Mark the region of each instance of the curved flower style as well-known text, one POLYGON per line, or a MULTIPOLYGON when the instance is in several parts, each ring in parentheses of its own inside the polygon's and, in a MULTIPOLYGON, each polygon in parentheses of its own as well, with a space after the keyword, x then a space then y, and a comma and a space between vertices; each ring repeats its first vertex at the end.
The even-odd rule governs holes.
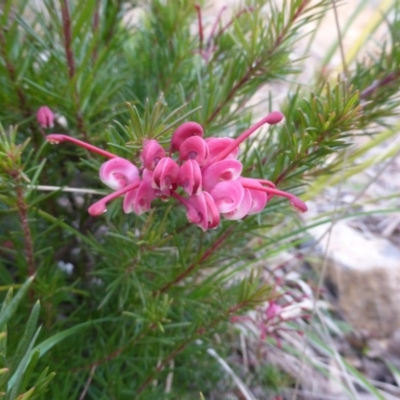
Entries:
POLYGON ((123 209, 125 213, 135 212, 138 216, 150 209, 152 201, 158 197, 163 199, 174 198, 186 208, 186 214, 189 221, 204 230, 216 228, 220 222, 221 214, 225 219, 237 220, 262 211, 273 196, 286 197, 292 206, 302 212, 307 210, 305 203, 292 194, 277 189, 272 182, 262 179, 245 178, 241 176, 243 168, 242 164, 237 158, 240 144, 264 124, 275 124, 281 121, 284 116, 279 112, 272 112, 235 139, 229 138, 211 138, 203 139, 204 132, 202 126, 195 122, 187 122, 179 126, 172 135, 169 156, 161 145, 154 139, 145 142, 140 158, 142 165, 139 169, 128 160, 66 135, 52 134, 46 137, 51 144, 68 141, 108 158, 100 167, 100 180, 115 191, 89 207, 88 212, 95 217, 106 211, 106 204, 117 197, 124 196, 123 209), (173 152, 179 154, 175 160, 172 156, 173 152))

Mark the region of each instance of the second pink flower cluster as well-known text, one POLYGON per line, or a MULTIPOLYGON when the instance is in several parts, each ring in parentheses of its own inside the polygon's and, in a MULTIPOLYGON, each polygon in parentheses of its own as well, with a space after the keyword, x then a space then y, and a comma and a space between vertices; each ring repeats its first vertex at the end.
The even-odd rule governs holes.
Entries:
POLYGON ((205 230, 219 226, 221 215, 226 219, 237 220, 261 211, 272 196, 282 196, 288 198, 293 206, 301 211, 306 211, 307 207, 301 200, 289 193, 276 189, 273 183, 266 180, 241 177, 243 167, 241 162, 237 159, 239 151, 238 147, 248 136, 265 123, 274 124, 280 122, 283 116, 278 112, 273 112, 235 139, 225 137, 221 138, 213 137, 204 139, 202 126, 195 122, 186 122, 179 126, 172 135, 169 153, 154 139, 146 140, 140 156, 142 165, 140 169, 128 160, 65 135, 54 134, 46 136, 50 143, 69 141, 109 158, 101 167, 99 172, 101 181, 115 191, 92 205, 87 212, 96 217, 106 211, 106 203, 124 194, 123 209, 125 213, 135 212, 138 216, 150 209, 152 201, 158 197, 164 200, 173 197, 186 207, 188 221, 205 230))

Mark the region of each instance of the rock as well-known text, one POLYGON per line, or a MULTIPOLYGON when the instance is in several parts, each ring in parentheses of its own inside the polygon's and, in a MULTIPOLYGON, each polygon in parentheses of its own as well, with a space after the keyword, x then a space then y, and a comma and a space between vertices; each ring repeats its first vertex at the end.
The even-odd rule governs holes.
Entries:
MULTIPOLYGON (((337 287, 339 307, 343 312, 349 323, 369 336, 379 338, 390 337, 400 326, 400 249, 386 239, 367 232, 363 233, 349 226, 347 221, 340 221, 333 225, 330 235, 326 234, 331 224, 322 225, 311 229, 310 232, 314 239, 319 241, 318 247, 321 255, 327 254, 326 276, 337 287)), ((322 268, 323 260, 318 264, 314 263, 314 267, 322 268)))

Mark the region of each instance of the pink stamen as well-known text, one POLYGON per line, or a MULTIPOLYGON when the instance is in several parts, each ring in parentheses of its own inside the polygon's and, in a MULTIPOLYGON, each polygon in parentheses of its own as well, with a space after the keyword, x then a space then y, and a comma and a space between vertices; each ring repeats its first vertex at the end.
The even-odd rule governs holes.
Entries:
POLYGON ((121 196, 130 191, 135 189, 140 185, 140 181, 138 180, 108 195, 102 199, 90 206, 88 210, 89 214, 93 216, 97 216, 105 212, 106 210, 106 204, 111 201, 121 196))
POLYGON ((61 134, 51 134, 46 136, 46 140, 51 144, 60 144, 58 143, 67 141, 84 148, 90 151, 101 155, 111 159, 119 157, 115 155, 99 148, 69 136, 61 134))
POLYGON ((214 158, 211 163, 215 163, 216 162, 224 159, 244 141, 253 133, 262 126, 267 123, 271 125, 276 124, 283 119, 283 115, 278 111, 274 111, 252 126, 244 132, 229 145, 214 158))
POLYGON ((306 212, 308 209, 307 205, 301 200, 295 196, 289 193, 273 188, 261 187, 255 184, 254 184, 248 180, 245 180, 241 181, 243 187, 248 189, 255 190, 263 191, 272 196, 277 196, 284 197, 289 199, 291 205, 298 210, 302 212, 306 212))

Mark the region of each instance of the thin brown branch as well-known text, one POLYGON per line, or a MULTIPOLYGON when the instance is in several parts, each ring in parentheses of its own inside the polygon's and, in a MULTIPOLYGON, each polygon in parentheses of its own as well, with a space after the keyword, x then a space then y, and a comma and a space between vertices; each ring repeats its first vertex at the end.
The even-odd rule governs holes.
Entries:
MULTIPOLYGON (((13 64, 8 57, 6 50, 6 40, 3 31, 0 27, 0 54, 4 61, 9 77, 11 83, 14 87, 18 100, 20 108, 24 117, 28 119, 33 115, 32 110, 28 106, 26 97, 22 89, 20 84, 18 82, 16 73, 15 68, 13 64)), ((30 123, 30 128, 33 134, 33 141, 36 146, 37 144, 37 139, 41 132, 38 128, 35 123, 30 123)))
POLYGON ((98 39, 96 39, 96 35, 98 35, 99 26, 100 14, 100 1, 96 0, 96 3, 93 18, 93 34, 94 40, 97 40, 97 42, 94 47, 93 54, 93 61, 96 61, 98 53, 98 43, 98 39))
POLYGON ((154 293, 165 293, 170 287, 175 285, 180 282, 185 278, 203 262, 207 260, 223 243, 229 236, 233 230, 233 225, 227 229, 213 244, 213 245, 206 250, 201 257, 199 261, 192 264, 184 271, 180 274, 172 281, 167 284, 159 290, 154 293))
POLYGON ((72 81, 75 75, 75 62, 73 53, 72 48, 72 40, 71 21, 69 9, 67 0, 61 0, 61 10, 63 27, 64 37, 64 43, 67 62, 68 68, 69 77, 72 81))
POLYGON ((92 381, 93 377, 97 367, 96 365, 95 365, 91 367, 90 371, 89 376, 86 383, 84 388, 79 398, 79 400, 84 400, 84 399, 92 381))
POLYGON ((335 18, 335 22, 338 38, 342 64, 343 71, 345 75, 346 78, 350 77, 349 76, 349 72, 347 67, 345 53, 344 55, 343 39, 340 27, 339 19, 336 2, 335 0, 331 0, 332 2, 333 9, 335 18))
POLYGON ((256 62, 249 66, 249 68, 242 78, 233 86, 224 100, 219 104, 211 115, 207 118, 207 123, 210 123, 220 112, 236 95, 239 90, 252 78, 253 72, 258 70, 264 59, 271 56, 281 44, 286 35, 293 23, 297 20, 308 4, 311 0, 303 0, 303 1, 298 8, 289 21, 278 36, 273 45, 266 56, 261 59, 258 59, 256 62))
POLYGON ((201 11, 201 7, 199 4, 195 4, 195 8, 197 13, 198 18, 198 22, 199 40, 199 46, 200 52, 202 51, 203 47, 204 36, 203 29, 202 16, 201 11))
POLYGON ((400 69, 399 71, 390 73, 386 76, 380 80, 376 81, 365 89, 360 93, 360 99, 364 99, 363 100, 367 99, 372 96, 375 91, 382 87, 387 86, 394 83, 396 80, 400 78, 400 69))
POLYGON ((21 224, 24 240, 25 251, 28 269, 28 277, 35 275, 34 249, 31 231, 29 226, 28 217, 28 206, 25 201, 23 187, 21 183, 21 178, 19 172, 13 170, 10 174, 16 182, 16 189, 15 189, 17 204, 18 212, 21 224))
POLYGON ((64 41, 65 51, 68 69, 68 75, 70 80, 73 85, 73 101, 74 99, 76 113, 75 116, 78 130, 83 136, 87 142, 88 138, 82 114, 80 108, 80 102, 76 84, 75 79, 75 75, 76 71, 74 54, 72 47, 72 27, 70 13, 68 4, 68 0, 61 0, 61 10, 63 29, 64 37, 64 41))
MULTIPOLYGON (((210 35, 210 37, 209 41, 211 41, 211 39, 217 40, 234 22, 237 19, 247 12, 249 12, 249 13, 254 11, 254 7, 249 6, 251 7, 246 7, 238 12, 225 26, 221 27, 217 34, 216 34, 214 38, 210 35)), ((227 8, 223 7, 220 12, 220 13, 217 18, 217 20, 214 26, 212 32, 212 36, 214 33, 214 28, 221 17, 222 12, 227 8)))

